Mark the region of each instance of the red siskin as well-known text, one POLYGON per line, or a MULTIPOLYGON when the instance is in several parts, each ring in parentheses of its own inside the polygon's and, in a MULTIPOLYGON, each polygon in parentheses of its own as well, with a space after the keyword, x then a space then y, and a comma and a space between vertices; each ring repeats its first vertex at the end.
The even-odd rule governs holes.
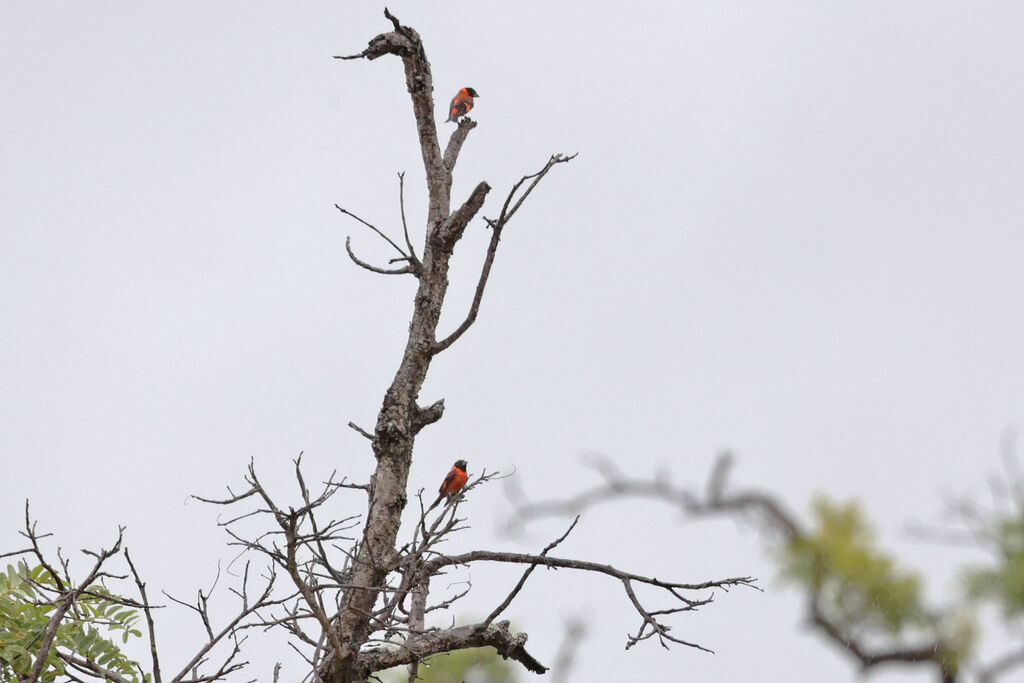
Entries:
POLYGON ((479 96, 477 92, 471 87, 463 87, 453 98, 449 106, 449 116, 446 122, 455 120, 460 116, 467 114, 474 107, 474 98, 479 96))
POLYGON ((465 484, 468 478, 466 461, 461 459, 456 461, 445 478, 440 488, 438 497, 427 511, 432 510, 446 498, 450 500, 460 491, 465 484))

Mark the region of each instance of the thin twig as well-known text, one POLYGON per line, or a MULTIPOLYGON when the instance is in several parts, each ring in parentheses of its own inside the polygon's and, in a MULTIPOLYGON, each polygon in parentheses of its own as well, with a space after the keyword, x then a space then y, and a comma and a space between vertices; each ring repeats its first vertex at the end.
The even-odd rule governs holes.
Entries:
POLYGON ((396 269, 387 269, 374 266, 358 258, 353 251, 351 247, 351 238, 347 236, 345 241, 346 250, 351 260, 360 267, 375 273, 387 275, 396 275, 415 272, 411 265, 396 269))
MULTIPOLYGON (((53 645, 57 630, 66 613, 74 605, 80 594, 94 582, 101 573, 101 569, 106 560, 120 551, 124 528, 120 527, 116 542, 110 550, 102 550, 98 553, 92 553, 96 558, 96 562, 87 577, 75 588, 66 592, 62 597, 50 619, 44 632, 43 640, 36 654, 36 662, 27 683, 38 683, 45 664, 53 645)), ((26 516, 29 510, 26 503, 26 516)))
POLYGON ((156 643, 155 628, 150 606, 146 591, 146 585, 141 579, 134 565, 126 548, 124 552, 126 560, 137 585, 142 600, 144 615, 146 619, 148 629, 150 648, 153 670, 153 679, 154 683, 162 683, 161 672, 156 643))
POLYGON ((29 499, 25 500, 25 525, 26 531, 21 533, 28 538, 32 545, 32 551, 41 565, 44 567, 58 589, 63 593, 67 588, 59 573, 46 560, 38 544, 38 540, 51 534, 39 535, 36 531, 36 524, 30 521, 30 514, 29 499))
POLYGON ((404 203, 404 171, 399 173, 398 172, 400 196, 400 209, 404 238, 409 251, 409 259, 412 265, 419 267, 421 265, 410 238, 406 217, 404 203))
POLYGON ((366 438, 372 441, 374 438, 374 436, 354 423, 353 421, 348 422, 348 426, 366 438))
POLYGON ((335 204, 335 206, 342 214, 347 215, 353 218, 364 225, 369 228, 377 234, 401 254, 402 257, 408 258, 409 256, 404 250, 384 233, 375 226, 353 213, 335 204))
MULTIPOLYGON (((489 626, 497 616, 498 616, 507 608, 522 589, 526 581, 539 564, 533 563, 526 569, 514 588, 506 597, 488 616, 482 623, 484 627, 489 626)), ((572 531, 580 520, 578 514, 564 534, 547 545, 540 553, 540 557, 546 556, 548 552, 560 544, 572 531)))
POLYGON ((515 183, 506 198, 498 219, 488 222, 492 229, 492 234, 469 312, 463 322, 452 333, 442 340, 434 343, 431 348, 433 354, 437 354, 448 348, 465 333, 477 318, 485 289, 494 260, 502 231, 509 221, 540 181, 555 165, 573 160, 578 154, 568 156, 557 154, 552 156, 542 169, 536 173, 525 176, 515 183), (528 180, 533 180, 514 204, 512 203, 521 186, 528 180))

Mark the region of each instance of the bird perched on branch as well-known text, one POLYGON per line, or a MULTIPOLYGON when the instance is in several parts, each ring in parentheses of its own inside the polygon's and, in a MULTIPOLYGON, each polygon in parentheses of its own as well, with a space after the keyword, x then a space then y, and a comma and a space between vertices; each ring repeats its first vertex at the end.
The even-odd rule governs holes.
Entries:
POLYGON ((456 461, 447 475, 439 489, 439 494, 437 498, 427 511, 428 512, 432 510, 446 498, 450 500, 462 489, 468 478, 467 469, 467 462, 461 459, 456 461))
POLYGON ((468 87, 464 87, 458 91, 451 101, 449 108, 449 116, 446 122, 455 120, 460 116, 467 114, 474 107, 474 98, 479 96, 475 89, 468 87))

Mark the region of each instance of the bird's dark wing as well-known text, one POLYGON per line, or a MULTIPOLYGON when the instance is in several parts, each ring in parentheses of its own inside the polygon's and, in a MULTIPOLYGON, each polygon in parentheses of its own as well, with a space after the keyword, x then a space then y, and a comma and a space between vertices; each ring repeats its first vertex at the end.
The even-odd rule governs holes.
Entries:
POLYGON ((439 493, 443 494, 447 492, 450 485, 454 480, 457 474, 457 470, 453 467, 448 473, 439 489, 439 493))

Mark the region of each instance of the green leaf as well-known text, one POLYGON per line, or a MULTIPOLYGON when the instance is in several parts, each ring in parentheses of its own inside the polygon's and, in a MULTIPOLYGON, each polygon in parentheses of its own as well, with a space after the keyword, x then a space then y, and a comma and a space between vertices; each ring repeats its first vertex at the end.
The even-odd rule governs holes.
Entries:
POLYGON ((816 592, 830 616, 852 626, 874 628, 894 636, 906 627, 931 624, 922 603, 920 579, 916 572, 899 567, 895 557, 877 548, 874 533, 856 503, 836 504, 821 496, 814 501, 816 528, 806 536, 797 538, 783 548, 779 556, 783 578, 790 582, 807 586, 816 592))

